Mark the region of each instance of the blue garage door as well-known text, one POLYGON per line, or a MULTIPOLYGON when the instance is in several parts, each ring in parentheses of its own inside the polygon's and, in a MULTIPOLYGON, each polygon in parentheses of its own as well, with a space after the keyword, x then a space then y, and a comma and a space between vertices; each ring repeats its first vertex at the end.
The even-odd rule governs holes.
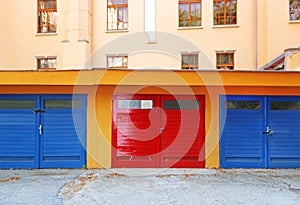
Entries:
POLYGON ((38 162, 36 157, 38 154, 37 133, 36 128, 39 123, 37 118, 33 111, 36 107, 37 102, 38 100, 37 96, 28 95, 26 96, 6 96, 1 95, 0 98, 0 168, 33 168, 38 167, 38 162))
POLYGON ((250 96, 221 96, 220 123, 220 130, 221 134, 220 145, 220 155, 221 167, 226 168, 287 168, 300 167, 300 137, 299 133, 300 117, 300 97, 272 97, 250 96))
POLYGON ((86 97, 82 95, 0 95, 0 168, 82 168, 85 164, 86 113, 86 97))
POLYGON ((269 128, 271 132, 268 136, 268 159, 270 168, 300 168, 300 97, 269 97, 268 100, 268 122, 269 128))

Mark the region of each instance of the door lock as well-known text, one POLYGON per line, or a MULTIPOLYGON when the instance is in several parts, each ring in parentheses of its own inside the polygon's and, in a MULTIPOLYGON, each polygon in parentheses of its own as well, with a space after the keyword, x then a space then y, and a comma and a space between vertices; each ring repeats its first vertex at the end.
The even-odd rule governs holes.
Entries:
POLYGON ((263 134, 272 135, 273 133, 273 131, 269 128, 271 127, 267 126, 266 131, 262 132, 263 134))

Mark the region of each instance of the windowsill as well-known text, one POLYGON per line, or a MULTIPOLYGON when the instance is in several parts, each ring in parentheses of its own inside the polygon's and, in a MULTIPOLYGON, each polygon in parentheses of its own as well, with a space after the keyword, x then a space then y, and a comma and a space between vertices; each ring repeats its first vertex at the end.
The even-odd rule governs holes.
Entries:
POLYGON ((287 23, 292 24, 300 24, 300 20, 291 20, 287 23))
POLYGON ((37 68, 37 71, 54 71, 57 69, 55 68, 37 68))
POLYGON ((199 29, 203 29, 203 26, 191 26, 189 27, 177 27, 177 30, 190 30, 199 29))
POLYGON ((125 33, 129 32, 129 30, 106 30, 105 33, 125 33))
POLYGON ((215 25, 211 28, 217 28, 215 29, 222 28, 236 28, 241 27, 237 24, 231 24, 229 25, 215 25))
POLYGON ((55 33, 37 33, 36 36, 56 36, 59 34, 55 33))

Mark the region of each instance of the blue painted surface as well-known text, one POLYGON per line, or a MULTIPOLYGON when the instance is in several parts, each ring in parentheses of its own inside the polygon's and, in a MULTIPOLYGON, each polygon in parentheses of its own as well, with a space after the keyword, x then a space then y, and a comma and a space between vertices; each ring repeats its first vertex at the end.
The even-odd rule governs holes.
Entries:
POLYGON ((220 145, 220 153, 221 167, 226 168, 233 168, 237 167, 242 168, 260 168, 265 166, 265 145, 265 139, 262 133, 263 128, 264 124, 264 110, 262 109, 264 106, 264 102, 263 97, 229 96, 222 96, 220 106, 221 106, 220 113, 221 111, 220 120, 221 118, 220 129, 221 136, 220 145), (261 103, 260 110, 225 110, 225 104, 226 100, 235 100, 258 101, 261 103))
MULTIPOLYGON (((38 168, 38 160, 36 157, 38 153, 38 148, 36 145, 37 138, 36 133, 36 127, 38 123, 38 119, 33 113, 33 109, 1 109, 0 112, 0 168, 38 168)), ((0 99, 11 100, 33 100, 38 104, 38 100, 36 96, 30 95, 23 96, 23 95, 14 96, 10 95, 1 95, 0 99)))
POLYGON ((274 110, 270 110, 270 101, 300 101, 300 97, 274 97, 252 96, 220 96, 220 162, 222 168, 300 168, 300 111, 274 110), (225 110, 225 104, 226 100, 255 100, 260 101, 261 105, 260 110, 225 110), (273 132, 271 135, 264 133, 269 126, 273 132))
POLYGON ((83 168, 86 164, 86 155, 85 151, 86 137, 86 95, 0 95, 0 99, 18 99, 23 100, 31 99, 35 100, 35 109, 45 111, 34 114, 33 109, 0 109, 0 168, 83 168), (82 101, 82 107, 77 109, 44 109, 43 102, 47 99, 78 99, 82 101), (42 131, 40 135, 39 128, 42 124, 42 131))
MULTIPOLYGON (((268 154, 269 168, 300 168, 300 110, 269 110, 269 114, 268 123, 270 127, 273 131, 272 135, 268 136, 269 146, 268 154)), ((289 102, 300 101, 300 97, 270 97, 268 100, 268 104, 273 101, 284 101, 289 102)))

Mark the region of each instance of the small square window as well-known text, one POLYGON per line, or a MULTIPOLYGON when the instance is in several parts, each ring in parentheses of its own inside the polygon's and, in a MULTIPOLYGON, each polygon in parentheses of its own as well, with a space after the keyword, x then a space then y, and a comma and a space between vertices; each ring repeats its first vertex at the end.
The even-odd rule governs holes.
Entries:
POLYGON ((225 53, 217 53, 217 60, 216 67, 217 69, 228 70, 233 70, 234 68, 234 53, 232 52, 225 52, 227 53, 223 52, 225 53))
POLYGON ((56 69, 57 67, 57 58, 55 57, 47 57, 43 58, 37 58, 37 68, 40 69, 56 69))
POLYGON ((110 68, 128 68, 128 56, 126 55, 127 56, 123 55, 125 56, 107 56, 107 67, 110 68))
POLYGON ((290 21, 300 21, 300 0, 290 0, 290 1, 289 7, 290 21))
POLYGON ((182 54, 182 63, 181 68, 184 69, 198 69, 198 53, 196 54, 182 54))
POLYGON ((57 27, 57 1, 55 0, 38 0, 38 33, 56 33, 57 27))

